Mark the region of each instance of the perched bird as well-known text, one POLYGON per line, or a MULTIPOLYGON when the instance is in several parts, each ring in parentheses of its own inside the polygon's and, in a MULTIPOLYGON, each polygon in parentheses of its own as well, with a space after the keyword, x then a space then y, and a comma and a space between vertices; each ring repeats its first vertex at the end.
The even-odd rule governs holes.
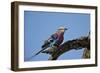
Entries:
POLYGON ((68 31, 68 29, 63 27, 59 27, 55 33, 50 36, 47 40, 46 39, 44 43, 41 47, 42 49, 33 56, 35 56, 42 52, 43 53, 49 53, 49 54, 53 52, 54 50, 58 48, 63 41, 64 39, 64 34, 67 29, 68 31), (50 51, 47 50, 51 49, 50 50, 50 51))
POLYGON ((64 38, 64 32, 68 29, 63 27, 62 27, 58 27, 60 28, 53 34, 49 37, 50 38, 46 40, 42 46, 42 48, 46 48, 55 46, 58 47, 59 47, 59 45, 63 42, 64 38))

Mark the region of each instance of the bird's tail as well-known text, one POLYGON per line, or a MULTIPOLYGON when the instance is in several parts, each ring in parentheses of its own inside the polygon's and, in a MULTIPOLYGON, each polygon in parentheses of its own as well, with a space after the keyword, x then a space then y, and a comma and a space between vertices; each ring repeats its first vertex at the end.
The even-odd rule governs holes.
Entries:
POLYGON ((34 55, 33 55, 27 60, 30 60, 35 57, 39 54, 44 50, 46 49, 44 48, 38 52, 34 55))

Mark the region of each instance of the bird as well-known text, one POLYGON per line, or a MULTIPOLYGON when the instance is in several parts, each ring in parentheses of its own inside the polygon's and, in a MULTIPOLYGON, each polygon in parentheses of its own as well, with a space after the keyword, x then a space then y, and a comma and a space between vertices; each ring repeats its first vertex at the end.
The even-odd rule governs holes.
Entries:
POLYGON ((56 49, 60 46, 64 39, 64 34, 66 30, 67 30, 69 29, 62 26, 60 27, 59 27, 55 33, 51 35, 48 39, 44 41, 44 43, 41 47, 42 49, 33 56, 31 57, 34 57, 40 53, 43 52, 41 53, 46 53, 50 54, 56 49))
POLYGON ((47 50, 44 50, 42 53, 46 53, 47 52, 50 53, 50 50, 51 50, 52 53, 57 48, 58 48, 63 41, 64 40, 64 34, 66 30, 69 30, 66 28, 65 27, 59 27, 58 30, 55 33, 50 36, 49 39, 46 40, 42 46, 42 48, 47 50), (46 49, 47 48, 50 47, 49 49, 46 49), (52 49, 51 49, 52 48, 52 49), (50 50, 49 49, 50 49, 50 50), (49 50, 49 51, 48 50, 49 50))

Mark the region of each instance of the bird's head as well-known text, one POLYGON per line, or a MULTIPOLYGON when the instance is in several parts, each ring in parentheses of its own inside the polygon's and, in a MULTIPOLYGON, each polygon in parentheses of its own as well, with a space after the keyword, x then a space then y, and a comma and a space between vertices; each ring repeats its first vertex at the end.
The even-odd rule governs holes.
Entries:
POLYGON ((64 27, 60 27, 59 26, 58 31, 63 32, 64 32, 69 29, 66 28, 64 27))

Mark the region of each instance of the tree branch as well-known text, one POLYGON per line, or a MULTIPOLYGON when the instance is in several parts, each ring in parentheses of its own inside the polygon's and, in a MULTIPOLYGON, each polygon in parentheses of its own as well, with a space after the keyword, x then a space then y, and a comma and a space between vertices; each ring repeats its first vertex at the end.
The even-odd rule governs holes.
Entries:
MULTIPOLYGON (((55 60, 58 59, 59 56, 61 56, 63 54, 69 51, 69 50, 75 49, 78 50, 78 49, 87 48, 87 50, 90 50, 90 39, 89 36, 82 37, 77 39, 70 40, 63 43, 62 45, 60 45, 60 47, 56 49, 56 51, 53 52, 52 54, 50 54, 51 55, 48 60, 55 60)), ((82 57, 85 58, 85 57, 82 57)), ((86 56, 84 55, 84 56, 86 56)))

